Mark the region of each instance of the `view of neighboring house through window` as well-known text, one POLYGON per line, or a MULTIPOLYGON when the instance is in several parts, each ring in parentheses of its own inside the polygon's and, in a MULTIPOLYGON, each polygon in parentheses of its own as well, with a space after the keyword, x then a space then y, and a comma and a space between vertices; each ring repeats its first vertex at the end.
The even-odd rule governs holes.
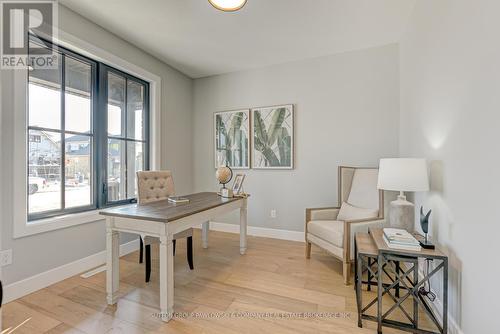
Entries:
MULTIPOLYGON (((27 138, 28 208, 29 220, 94 209, 109 204, 133 200, 136 195, 136 171, 148 168, 147 161, 148 144, 147 135, 147 101, 148 85, 144 81, 62 48, 57 48, 57 69, 42 69, 32 68, 28 73, 28 134, 27 138), (98 97, 107 96, 107 101, 98 97)), ((51 45, 31 36, 31 47, 52 47, 51 45)))

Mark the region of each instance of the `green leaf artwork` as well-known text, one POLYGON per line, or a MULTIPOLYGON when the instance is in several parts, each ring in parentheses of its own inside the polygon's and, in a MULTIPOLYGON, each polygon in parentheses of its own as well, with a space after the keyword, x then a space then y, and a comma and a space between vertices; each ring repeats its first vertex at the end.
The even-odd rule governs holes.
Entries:
POLYGON ((268 107, 253 109, 253 145, 252 168, 293 168, 293 105, 283 105, 285 106, 268 107))
POLYGON ((216 167, 225 164, 233 168, 249 168, 249 110, 240 110, 236 111, 219 112, 215 114, 215 161, 216 167))

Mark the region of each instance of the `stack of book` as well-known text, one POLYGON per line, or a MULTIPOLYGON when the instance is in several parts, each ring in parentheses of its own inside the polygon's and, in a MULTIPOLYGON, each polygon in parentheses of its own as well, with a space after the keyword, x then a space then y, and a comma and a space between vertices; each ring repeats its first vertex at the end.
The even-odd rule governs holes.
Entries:
POLYGON ((407 231, 403 229, 389 228, 384 228, 383 230, 384 240, 389 248, 405 250, 416 251, 420 251, 421 247, 417 239, 407 231))

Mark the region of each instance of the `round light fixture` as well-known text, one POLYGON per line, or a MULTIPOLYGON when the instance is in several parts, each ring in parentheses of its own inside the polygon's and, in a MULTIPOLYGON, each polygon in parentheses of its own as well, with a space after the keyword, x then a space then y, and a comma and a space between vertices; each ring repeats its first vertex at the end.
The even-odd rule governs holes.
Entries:
POLYGON ((240 9, 246 4, 247 0, 208 0, 210 4, 218 10, 230 12, 239 10, 240 9))

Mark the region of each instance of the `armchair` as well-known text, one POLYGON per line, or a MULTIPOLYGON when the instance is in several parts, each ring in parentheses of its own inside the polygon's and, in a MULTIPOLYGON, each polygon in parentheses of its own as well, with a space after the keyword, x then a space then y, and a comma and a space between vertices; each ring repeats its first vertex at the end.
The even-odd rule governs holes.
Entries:
POLYGON ((354 258, 353 240, 355 232, 367 232, 369 227, 385 227, 383 191, 377 189, 378 168, 364 168, 339 166, 338 171, 338 195, 339 207, 306 208, 305 226, 306 258, 310 259, 312 243, 325 250, 343 262, 343 272, 344 282, 347 286, 350 280, 351 264, 354 258))

